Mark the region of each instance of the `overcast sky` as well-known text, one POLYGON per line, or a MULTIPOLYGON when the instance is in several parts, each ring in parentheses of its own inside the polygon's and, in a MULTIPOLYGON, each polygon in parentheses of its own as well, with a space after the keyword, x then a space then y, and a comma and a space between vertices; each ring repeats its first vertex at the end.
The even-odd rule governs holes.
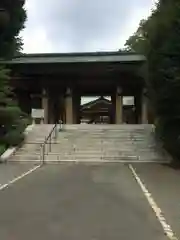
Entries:
POLYGON ((117 50, 123 47, 126 40, 137 28, 141 19, 145 18, 149 15, 154 4, 155 0, 49 0, 26 0, 25 7, 27 11, 28 17, 25 30, 20 34, 23 36, 24 44, 24 52, 30 53, 51 52, 67 52, 100 51, 117 50))

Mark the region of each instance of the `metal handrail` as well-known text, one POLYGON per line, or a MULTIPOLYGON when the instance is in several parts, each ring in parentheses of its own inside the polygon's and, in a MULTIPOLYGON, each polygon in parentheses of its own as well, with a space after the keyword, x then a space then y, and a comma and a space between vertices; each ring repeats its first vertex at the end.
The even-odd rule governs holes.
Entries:
POLYGON ((58 125, 59 127, 59 131, 62 130, 62 126, 63 122, 61 121, 60 120, 58 124, 57 122, 53 127, 49 134, 45 139, 45 140, 41 146, 41 158, 43 165, 45 162, 45 155, 48 154, 49 151, 50 153, 52 149, 52 141, 53 139, 57 139, 58 131, 58 125), (48 146, 48 152, 46 153, 46 146, 48 146))

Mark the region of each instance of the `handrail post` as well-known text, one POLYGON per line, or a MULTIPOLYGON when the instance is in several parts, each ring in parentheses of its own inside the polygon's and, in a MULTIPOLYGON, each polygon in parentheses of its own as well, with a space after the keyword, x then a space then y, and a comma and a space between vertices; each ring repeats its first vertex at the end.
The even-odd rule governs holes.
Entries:
POLYGON ((56 131, 58 131, 57 127, 58 125, 56 123, 55 130, 55 139, 57 139, 58 132, 56 131))
POLYGON ((51 139, 52 135, 50 135, 49 142, 49 152, 51 152, 51 139))
POLYGON ((63 130, 62 129, 62 122, 63 124, 62 120, 59 120, 59 131, 63 130))
POLYGON ((44 165, 45 161, 45 144, 43 144, 42 147, 42 162, 44 165))
POLYGON ((55 124, 55 125, 48 136, 48 137, 45 138, 44 142, 41 147, 41 159, 44 165, 45 162, 46 148, 47 145, 47 154, 52 151, 52 144, 53 139, 57 139, 58 135, 58 123, 55 124))
POLYGON ((103 139, 101 139, 101 160, 103 160, 103 139))

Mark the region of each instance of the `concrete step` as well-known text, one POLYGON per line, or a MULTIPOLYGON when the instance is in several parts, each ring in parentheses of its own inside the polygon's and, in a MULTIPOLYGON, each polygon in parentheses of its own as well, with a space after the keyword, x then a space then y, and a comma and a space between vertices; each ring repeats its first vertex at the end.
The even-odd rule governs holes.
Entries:
POLYGON ((55 153, 51 152, 47 154, 50 156, 77 156, 87 157, 106 156, 110 156, 108 157, 113 156, 117 157, 120 156, 138 156, 137 154, 130 152, 125 152, 119 153, 117 152, 112 154, 103 152, 90 152, 92 153, 86 152, 88 153, 84 152, 73 152, 59 153, 55 153))
POLYGON ((86 160, 93 161, 97 159, 113 161, 126 161, 131 160, 138 161, 139 158, 136 156, 112 156, 114 157, 110 156, 87 156, 89 155, 85 156, 70 156, 66 155, 62 156, 53 155, 49 155, 45 158, 51 160, 86 160))
POLYGON ((105 157, 111 156, 109 157, 116 156, 114 157, 125 156, 139 156, 137 157, 141 156, 141 155, 133 153, 129 152, 131 153, 121 153, 123 154, 116 153, 112 154, 108 153, 88 153, 90 154, 86 153, 74 153, 68 152, 70 153, 66 152, 68 153, 48 153, 49 156, 61 156, 59 157, 66 156, 72 156, 76 157, 80 156, 83 157, 87 157, 91 158, 98 157, 107 156, 105 157))
MULTIPOLYGON (((120 150, 120 148, 116 149, 106 148, 97 148, 81 149, 65 148, 67 149, 60 148, 56 148, 58 149, 52 149, 51 152, 53 153, 70 152, 85 153, 89 154, 93 152, 104 152, 108 153, 107 152, 112 154, 117 152, 119 153, 123 152, 127 153, 125 152, 130 152, 135 153, 133 152, 138 152, 138 150, 134 148, 133 150, 133 148, 129 149, 130 148, 125 149, 121 148, 120 150)), ((149 151, 144 151, 144 153, 151 152, 149 151)))
MULTIPOLYGON (((90 146, 86 147, 80 146, 68 146, 64 147, 60 146, 55 146, 57 147, 52 146, 51 151, 69 151, 67 150, 74 151, 135 151, 139 149, 137 148, 136 147, 132 145, 133 146, 118 146, 120 147, 112 146, 90 146)), ((153 151, 157 149, 147 149, 143 150, 142 148, 142 151, 147 152, 145 151, 150 151, 152 150, 153 151)))
POLYGON ((33 161, 35 160, 38 161, 36 160, 40 161, 41 159, 41 157, 40 156, 35 154, 35 155, 24 154, 22 155, 16 155, 7 161, 10 161, 8 162, 21 161, 28 161, 26 160, 33 161))
MULTIPOLYGON (((157 147, 152 133, 154 128, 150 125, 103 125, 89 126, 72 125, 63 127, 66 129, 58 133, 58 139, 52 141, 51 152, 49 152, 49 146, 46 146, 46 161, 59 161, 63 160, 72 161, 70 160, 77 161, 124 161, 126 162, 131 161, 162 161, 163 158, 158 147, 157 147)), ((47 126, 38 126, 32 134, 26 140, 27 143, 13 156, 14 161, 41 161, 41 145, 45 138, 49 133, 53 126, 47 126)))

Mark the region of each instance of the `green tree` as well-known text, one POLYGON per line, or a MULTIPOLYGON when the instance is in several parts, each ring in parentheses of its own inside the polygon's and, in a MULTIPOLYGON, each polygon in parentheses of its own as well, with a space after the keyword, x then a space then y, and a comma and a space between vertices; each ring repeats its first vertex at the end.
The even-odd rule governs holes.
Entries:
POLYGON ((140 25, 136 33, 127 40, 126 45, 129 50, 136 51, 144 54, 147 56, 149 68, 149 78, 147 83, 148 85, 149 91, 156 115, 156 119, 157 131, 163 140, 167 148, 174 154, 180 156, 179 146, 180 124, 180 47, 180 0, 160 0, 157 4, 156 8, 148 19, 141 21, 140 25))
MULTIPOLYGON (((18 144, 23 138, 23 134, 24 128, 27 122, 25 117, 18 106, 13 90, 10 86, 9 79, 10 81, 9 75, 9 71, 4 66, 0 66, 0 144, 5 146, 14 145, 18 144)), ((16 54, 21 50, 22 42, 18 35, 21 29, 23 29, 25 20, 26 19, 26 15, 25 11, 23 7, 24 1, 22 0, 1 0, 0 3, 0 59, 12 58, 16 54)))
POLYGON ((1 0, 0 3, 0 57, 7 58, 7 57, 11 58, 14 55, 21 50, 22 43, 20 38, 19 37, 19 33, 24 27, 24 23, 26 19, 26 13, 23 7, 24 3, 24 0, 1 0))

